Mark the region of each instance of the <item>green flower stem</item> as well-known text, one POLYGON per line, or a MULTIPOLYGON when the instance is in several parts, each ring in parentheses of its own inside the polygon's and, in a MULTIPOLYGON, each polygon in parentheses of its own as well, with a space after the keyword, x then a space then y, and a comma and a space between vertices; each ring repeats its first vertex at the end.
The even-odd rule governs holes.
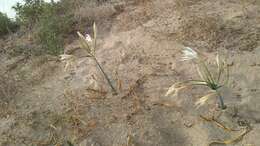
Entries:
POLYGON ((216 90, 217 95, 219 99, 219 107, 223 110, 227 108, 225 104, 224 103, 223 97, 222 97, 220 93, 216 90))
POLYGON ((105 72, 104 70, 96 58, 97 57, 93 57, 96 63, 103 74, 108 83, 112 90, 113 94, 117 95, 118 94, 111 81, 108 76, 105 72))

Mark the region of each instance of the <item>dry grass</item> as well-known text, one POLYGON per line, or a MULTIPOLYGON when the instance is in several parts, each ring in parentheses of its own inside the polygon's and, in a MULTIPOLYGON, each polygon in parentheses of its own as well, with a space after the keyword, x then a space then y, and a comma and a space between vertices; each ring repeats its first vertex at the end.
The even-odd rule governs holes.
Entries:
POLYGON ((64 92, 64 108, 63 113, 58 115, 56 114, 50 115, 49 119, 51 123, 52 124, 48 125, 52 130, 53 136, 50 140, 49 138, 50 143, 55 144, 64 144, 68 142, 72 143, 70 144, 75 144, 79 142, 87 135, 97 126, 97 121, 94 119, 89 119, 87 114, 85 110, 90 103, 89 104, 90 101, 85 99, 85 96, 80 94, 76 91, 68 88, 64 92), (66 130, 62 132, 59 130, 61 127, 66 130))
POLYGON ((242 140, 245 135, 249 133, 252 129, 252 128, 249 124, 244 127, 245 128, 239 129, 233 129, 226 126, 220 122, 213 118, 208 118, 201 115, 200 114, 200 118, 205 121, 209 122, 213 122, 212 123, 217 125, 219 127, 223 129, 227 132, 233 132, 242 131, 239 135, 233 138, 227 140, 219 141, 213 141, 209 143, 209 146, 217 144, 225 144, 223 145, 233 144, 238 142, 242 140))
MULTIPOLYGON (((221 47, 231 50, 251 51, 256 48, 260 39, 259 30, 255 25, 255 20, 249 19, 242 16, 238 16, 229 20, 225 20, 216 14, 213 15, 197 14, 197 12, 191 8, 187 10, 183 10, 181 15, 182 19, 180 22, 180 27, 177 32, 177 39, 184 44, 195 47, 205 47, 207 50, 212 51, 216 50, 221 47), (237 22, 239 18, 240 23, 237 22)), ((243 9, 244 15, 249 15, 247 11, 243 9)))
POLYGON ((256 27, 252 27, 247 24, 246 25, 247 21, 244 22, 245 24, 238 26, 231 21, 231 22, 228 23, 225 29, 223 32, 222 36, 225 37, 223 44, 224 47, 229 49, 232 50, 251 51, 255 49, 258 46, 260 38, 260 30, 256 27))
POLYGON ((15 98, 16 94, 18 93, 18 89, 17 78, 14 76, 8 73, 4 73, 0 75, 0 102, 4 102, 7 103, 15 98))
POLYGON ((221 31, 221 26, 218 19, 216 17, 202 16, 204 17, 193 16, 189 16, 191 17, 187 17, 187 19, 183 19, 181 27, 178 29, 177 36, 179 40, 185 42, 183 43, 188 45, 193 44, 201 44, 201 42, 206 44, 208 45, 208 49, 213 50, 217 48, 220 39, 221 31), (186 44, 189 43, 191 44, 186 44))
POLYGON ((176 0, 175 4, 176 2, 176 7, 179 9, 183 9, 184 8, 195 4, 201 1, 202 0, 176 0))
MULTIPOLYGON (((74 3, 74 16, 76 21, 77 19, 77 23, 76 30, 85 31, 86 31, 87 28, 91 26, 94 21, 101 23, 107 21, 105 26, 103 27, 107 27, 111 18, 117 15, 124 10, 123 6, 121 5, 112 4, 108 2, 103 2, 85 1, 79 1, 74 3)), ((87 31, 91 31, 89 28, 87 31)))

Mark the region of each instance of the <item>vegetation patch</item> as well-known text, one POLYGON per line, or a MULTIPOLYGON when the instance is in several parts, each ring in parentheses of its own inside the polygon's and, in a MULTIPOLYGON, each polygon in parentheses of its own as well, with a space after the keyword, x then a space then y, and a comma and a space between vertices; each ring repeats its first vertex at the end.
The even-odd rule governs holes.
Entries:
POLYGON ((7 17, 7 15, 1 12, 0 13, 0 37, 5 35, 11 32, 12 32, 16 31, 18 27, 17 23, 12 20, 11 19, 7 17))
POLYGON ((60 2, 56 3, 54 2, 48 3, 42 0, 24 0, 24 4, 18 3, 13 7, 16 11, 17 15, 17 22, 21 25, 22 29, 27 30, 32 29, 34 30, 33 37, 34 41, 40 45, 35 52, 35 54, 47 54, 56 55, 60 54, 63 50, 64 42, 67 34, 69 34, 72 23, 71 11, 67 11, 69 6, 61 4, 60 2))

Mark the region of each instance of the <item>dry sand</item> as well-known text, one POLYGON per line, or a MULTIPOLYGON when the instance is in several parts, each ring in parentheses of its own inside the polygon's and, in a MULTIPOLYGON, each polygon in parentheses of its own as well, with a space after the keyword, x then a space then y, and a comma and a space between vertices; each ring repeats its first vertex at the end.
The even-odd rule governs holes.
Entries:
MULTIPOLYGON (((97 57, 116 86, 121 89, 119 95, 115 96, 111 95, 107 84, 91 59, 87 58, 80 58, 81 50, 74 51, 74 55, 78 56, 77 63, 77 69, 71 72, 66 72, 63 68, 64 64, 48 56, 31 60, 18 66, 13 72, 18 72, 23 77, 21 90, 15 99, 8 100, 8 105, 3 106, 0 121, 0 145, 4 146, 55 145, 63 144, 68 140, 85 146, 206 146, 215 141, 221 141, 233 139, 245 132, 245 127, 250 126, 250 131, 229 146, 260 146, 260 136, 260 57, 260 5, 260 1, 220 0, 145 0, 138 1, 119 2, 122 9, 115 15, 108 15, 108 20, 97 22, 100 36, 98 43, 97 57), (228 108, 224 111, 215 110, 215 98, 206 106, 197 110, 193 103, 205 93, 205 89, 195 88, 180 93, 178 97, 164 97, 169 86, 176 82, 186 80, 197 76, 195 67, 187 62, 180 62, 180 50, 185 46, 193 47, 213 57, 219 51, 228 56, 228 61, 231 67, 231 74, 230 85, 222 90, 228 108), (214 115, 217 121, 228 127, 240 131, 231 131, 223 129, 214 121, 208 122, 202 119, 200 115, 208 117, 214 115), (103 92, 98 92, 89 89, 92 88, 103 92)), ((7 59, 2 56, 1 63, 5 66, 20 58, 7 59)), ((118 1, 111 5, 108 1, 101 7, 110 7, 118 4, 118 1)), ((77 42, 73 42, 67 49, 77 46, 77 42)), ((222 144, 212 143, 211 146, 221 146, 222 144)))

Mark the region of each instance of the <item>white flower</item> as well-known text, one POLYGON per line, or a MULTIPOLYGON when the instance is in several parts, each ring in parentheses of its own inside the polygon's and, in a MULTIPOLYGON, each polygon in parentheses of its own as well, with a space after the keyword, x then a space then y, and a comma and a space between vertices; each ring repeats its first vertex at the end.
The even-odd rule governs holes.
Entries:
POLYGON ((89 34, 85 34, 85 36, 83 36, 78 30, 77 32, 78 36, 85 39, 88 43, 91 43, 92 41, 92 39, 90 35, 89 34))
POLYGON ((77 32, 78 36, 79 36, 80 40, 81 43, 83 48, 86 49, 87 52, 92 55, 96 53, 95 52, 94 44, 93 44, 91 36, 88 34, 87 33, 84 37, 80 32, 77 32))
POLYGON ((198 58, 198 53, 189 47, 185 47, 183 51, 182 50, 183 55, 181 60, 184 61, 192 60, 198 58))
POLYGON ((92 42, 92 39, 90 35, 88 34, 85 35, 85 40, 88 42, 92 42))

